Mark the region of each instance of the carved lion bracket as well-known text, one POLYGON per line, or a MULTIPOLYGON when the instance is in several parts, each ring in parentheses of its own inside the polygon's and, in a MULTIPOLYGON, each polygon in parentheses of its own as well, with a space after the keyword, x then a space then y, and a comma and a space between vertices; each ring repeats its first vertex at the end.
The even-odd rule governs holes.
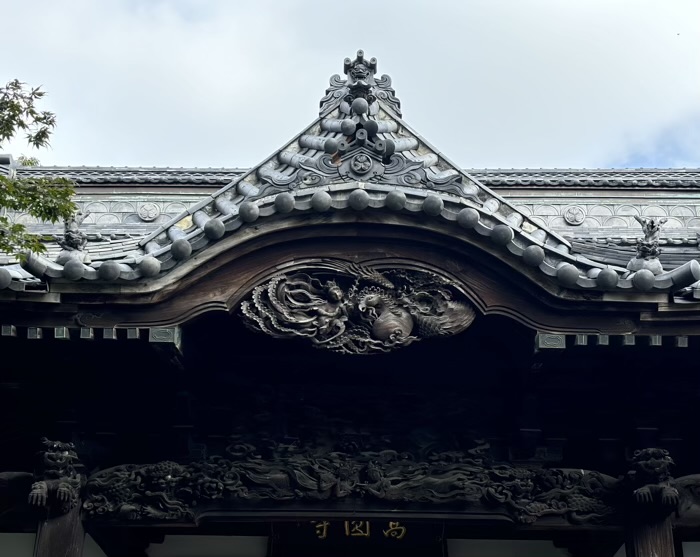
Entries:
POLYGON ((39 453, 39 466, 28 497, 29 504, 34 507, 44 509, 51 515, 59 515, 67 513, 79 504, 81 488, 83 484, 83 478, 79 471, 82 467, 73 443, 64 443, 43 438, 42 443, 45 449, 39 453))

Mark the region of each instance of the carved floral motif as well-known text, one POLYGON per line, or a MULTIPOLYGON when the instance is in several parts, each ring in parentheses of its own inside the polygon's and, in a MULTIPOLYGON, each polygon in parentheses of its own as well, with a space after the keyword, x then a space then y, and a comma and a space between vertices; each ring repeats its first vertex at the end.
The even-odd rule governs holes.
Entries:
POLYGON ((245 323, 252 328, 278 338, 307 338, 317 347, 350 354, 366 354, 386 352, 398 347, 406 346, 419 339, 459 333, 468 327, 476 316, 470 304, 461 300, 446 279, 430 272, 402 270, 375 271, 369 268, 354 265, 346 267, 346 272, 331 275, 327 272, 303 273, 277 276, 254 289, 249 299, 240 304, 245 323))

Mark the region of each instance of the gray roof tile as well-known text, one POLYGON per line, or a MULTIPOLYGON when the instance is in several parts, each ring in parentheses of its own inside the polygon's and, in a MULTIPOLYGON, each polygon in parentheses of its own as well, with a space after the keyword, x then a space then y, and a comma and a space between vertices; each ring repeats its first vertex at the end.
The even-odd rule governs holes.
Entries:
MULTIPOLYGON (((640 169, 464 169, 465 172, 483 184, 493 188, 514 187, 540 188, 545 187, 593 188, 606 187, 655 188, 700 187, 700 169, 640 169)), ((145 184, 158 186, 181 185, 212 187, 226 185, 250 170, 239 168, 179 168, 167 167, 155 168, 133 167, 95 167, 42 166, 38 167, 19 167, 16 174, 21 177, 62 177, 70 179, 80 185, 96 185, 105 184, 116 185, 145 184)))

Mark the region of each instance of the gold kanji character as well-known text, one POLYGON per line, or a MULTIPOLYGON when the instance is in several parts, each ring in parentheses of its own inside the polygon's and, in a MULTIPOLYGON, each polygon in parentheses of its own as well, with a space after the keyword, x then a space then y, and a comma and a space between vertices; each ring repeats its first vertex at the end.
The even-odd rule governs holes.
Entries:
POLYGON ((369 521, 345 521, 345 530, 346 536, 357 537, 370 537, 370 525, 369 521))
POLYGON ((311 524, 315 525, 315 533, 320 540, 325 540, 328 535, 328 530, 331 522, 325 521, 311 521, 311 524))
POLYGON ((399 540, 405 536, 407 532, 407 527, 401 526, 399 522, 391 522, 390 520, 388 529, 383 531, 384 536, 388 538, 393 538, 399 540))

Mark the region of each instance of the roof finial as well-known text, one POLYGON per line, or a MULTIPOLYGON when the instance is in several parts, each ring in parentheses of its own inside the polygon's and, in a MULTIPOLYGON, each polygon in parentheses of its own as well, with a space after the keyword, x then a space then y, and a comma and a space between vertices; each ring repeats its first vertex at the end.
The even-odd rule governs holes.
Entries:
POLYGON ((343 79, 337 74, 330 77, 330 86, 320 104, 320 112, 322 116, 327 114, 344 102, 349 104, 358 98, 365 99, 369 106, 379 100, 397 116, 401 117, 400 102, 395 96, 395 92, 391 86, 391 78, 385 74, 379 78, 375 78, 377 67, 377 59, 373 57, 367 61, 363 50, 358 50, 356 59, 344 58, 344 72, 348 79, 343 79))

